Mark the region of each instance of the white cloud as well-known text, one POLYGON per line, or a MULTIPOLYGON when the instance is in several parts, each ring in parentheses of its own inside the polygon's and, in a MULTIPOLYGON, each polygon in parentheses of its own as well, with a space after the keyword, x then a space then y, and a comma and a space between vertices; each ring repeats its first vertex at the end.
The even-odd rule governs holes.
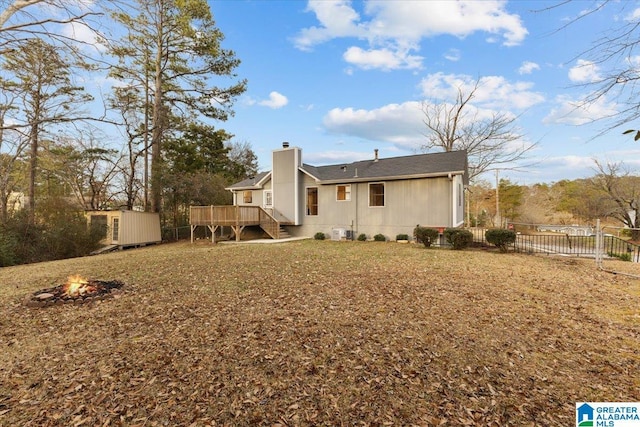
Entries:
POLYGON ((601 79, 599 72, 599 68, 594 62, 580 59, 578 60, 576 65, 569 70, 568 76, 571 81, 575 83, 588 83, 597 81, 601 79))
POLYGON ((440 35, 451 35, 462 38, 479 31, 485 32, 503 37, 505 45, 519 45, 528 33, 518 15, 510 14, 505 10, 506 1, 443 1, 371 1, 366 4, 366 13, 373 18, 365 25, 373 36, 377 37, 417 41, 424 37, 430 37, 440 35))
POLYGON ((626 21, 635 22, 639 20, 640 20, 640 8, 636 8, 624 18, 626 21))
POLYGON ((373 151, 369 152, 351 151, 324 151, 305 154, 305 163, 316 165, 322 165, 346 163, 350 163, 361 160, 372 159, 374 154, 373 151))
POLYGON ((269 95, 269 99, 256 102, 258 105, 265 106, 274 109, 278 109, 283 107, 287 105, 288 101, 287 97, 273 90, 269 95))
POLYGON ((310 0, 306 10, 314 13, 321 25, 320 27, 311 27, 301 30, 298 36, 294 38, 294 43, 297 48, 301 50, 310 50, 313 46, 338 37, 356 37, 364 35, 365 31, 359 27, 357 23, 360 18, 358 14, 351 6, 351 0, 342 0, 316 1, 310 0))
POLYGON ((62 32, 64 36, 79 42, 82 46, 82 47, 87 49, 92 48, 98 51, 103 51, 107 50, 105 45, 97 41, 97 33, 86 25, 79 22, 71 22, 65 24, 62 28, 62 32))
POLYGON ((413 69, 421 67, 422 57, 411 55, 406 51, 393 51, 387 48, 381 49, 376 49, 364 50, 358 47, 350 47, 343 55, 344 61, 364 69, 370 69, 377 68, 387 71, 395 69, 413 69))
POLYGON ((523 75, 524 74, 530 74, 535 70, 540 70, 540 66, 537 63, 529 61, 524 61, 518 70, 519 74, 523 75))
MULTIPOLYGON (((400 104, 390 104, 374 109, 335 108, 329 111, 323 119, 324 128, 330 133, 389 143, 406 150, 418 149, 424 141, 424 115, 421 102, 411 101, 400 104)), ((512 83, 501 77, 489 76, 481 79, 473 101, 467 107, 468 117, 479 119, 492 117, 497 110, 514 118, 517 114, 510 109, 524 109, 544 100, 543 96, 531 90, 532 84, 525 82, 512 83)), ((438 102, 453 102, 457 96, 459 88, 467 92, 473 88, 474 79, 469 76, 438 73, 429 76, 422 81, 421 86, 426 99, 434 99, 438 102)))
POLYGON ((381 141, 391 143, 403 148, 414 149, 418 147, 424 138, 422 134, 423 130, 421 103, 417 102, 406 102, 402 104, 390 104, 377 109, 370 110, 347 108, 335 108, 329 111, 322 121, 326 130, 331 133, 353 136, 373 141, 381 141))
MULTIPOLYGON (((510 82, 500 76, 486 76, 480 78, 478 87, 471 102, 480 106, 487 108, 512 109, 525 109, 544 101, 544 96, 537 92, 532 91, 533 83, 527 82, 510 82)), ((454 101, 461 90, 465 94, 469 94, 474 88, 477 79, 467 75, 436 73, 426 76, 420 84, 424 98, 448 101, 454 101)))
POLYGON ((609 101, 604 97, 599 98, 595 101, 590 103, 585 103, 584 101, 573 99, 567 96, 558 96, 555 101, 557 105, 542 121, 546 124, 559 124, 582 125, 601 119, 616 115, 618 111, 615 103, 609 101))
POLYGON ((452 49, 454 48, 450 49, 444 54, 444 58, 450 61, 455 62, 459 61, 461 58, 461 52, 457 49, 452 49))
MULTIPOLYGON (((507 2, 502 0, 472 1, 450 1, 446 0, 422 1, 365 1, 364 18, 354 9, 351 0, 309 0, 307 11, 313 12, 320 25, 302 29, 293 40, 296 47, 302 50, 311 50, 314 46, 336 38, 354 38, 367 41, 368 47, 351 47, 344 55, 345 60, 366 69, 377 68, 387 69, 402 68, 418 68, 423 58, 409 53, 420 49, 419 43, 422 39, 442 35, 452 35, 459 38, 463 38, 477 32, 485 32, 491 36, 490 43, 501 40, 504 45, 511 46, 520 44, 528 33, 519 16, 506 11, 507 2)), ((447 56, 455 59, 456 54, 447 56)))

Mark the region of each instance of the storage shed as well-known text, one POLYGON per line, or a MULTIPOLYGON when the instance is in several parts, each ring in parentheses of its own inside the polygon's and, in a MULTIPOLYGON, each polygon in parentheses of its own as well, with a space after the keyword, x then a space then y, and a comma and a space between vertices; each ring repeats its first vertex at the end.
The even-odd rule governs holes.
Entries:
POLYGON ((110 245, 117 246, 121 248, 126 247, 139 246, 161 242, 161 231, 159 213, 133 211, 129 210, 119 210, 117 211, 90 211, 86 213, 89 226, 94 227, 105 227, 107 230, 107 235, 103 242, 106 245, 110 245))

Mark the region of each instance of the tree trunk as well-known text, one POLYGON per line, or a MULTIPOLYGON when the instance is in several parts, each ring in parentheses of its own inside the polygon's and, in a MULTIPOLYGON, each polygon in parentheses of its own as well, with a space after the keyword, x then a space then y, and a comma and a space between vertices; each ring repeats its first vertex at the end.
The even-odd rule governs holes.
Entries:
POLYGON ((28 218, 30 222, 34 222, 35 218, 35 209, 36 175, 38 156, 38 140, 39 136, 38 133, 39 129, 37 124, 32 124, 30 134, 30 147, 29 170, 28 206, 28 218))
POLYGON ((151 210, 153 212, 161 212, 162 206, 162 185, 160 177, 162 170, 161 164, 162 160, 162 140, 166 124, 166 120, 163 101, 164 95, 163 86, 164 82, 162 65, 164 61, 164 39, 162 21, 157 26, 156 42, 157 46, 157 51, 155 56, 154 85, 155 83, 153 104, 152 119, 153 128, 151 138, 151 210))

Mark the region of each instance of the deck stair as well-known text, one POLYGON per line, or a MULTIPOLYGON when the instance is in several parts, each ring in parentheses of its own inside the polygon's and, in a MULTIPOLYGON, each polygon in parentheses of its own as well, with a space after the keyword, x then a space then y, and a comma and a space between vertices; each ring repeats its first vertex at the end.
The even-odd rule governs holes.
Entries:
POLYGON ((281 225, 279 228, 279 239, 286 239, 292 237, 281 225))

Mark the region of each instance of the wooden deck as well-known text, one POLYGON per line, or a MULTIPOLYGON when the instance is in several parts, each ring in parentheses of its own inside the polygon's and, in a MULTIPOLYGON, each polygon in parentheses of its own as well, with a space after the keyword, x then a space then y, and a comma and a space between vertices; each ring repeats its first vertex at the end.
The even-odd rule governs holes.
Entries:
POLYGON ((270 214, 260 207, 256 206, 234 206, 230 205, 212 206, 190 206, 190 215, 191 239, 193 243, 193 234, 196 227, 201 226, 206 226, 212 231, 212 242, 215 242, 215 232, 219 226, 230 226, 234 232, 236 237, 236 241, 240 240, 242 230, 247 226, 258 225, 270 236, 274 239, 279 239, 280 229, 280 223, 270 214))

